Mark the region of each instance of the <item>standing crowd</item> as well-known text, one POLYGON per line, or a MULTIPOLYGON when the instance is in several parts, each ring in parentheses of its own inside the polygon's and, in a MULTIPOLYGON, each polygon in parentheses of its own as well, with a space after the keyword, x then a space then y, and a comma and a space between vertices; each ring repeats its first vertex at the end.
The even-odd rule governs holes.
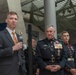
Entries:
MULTIPOLYGON (((57 39, 54 37, 55 33, 55 28, 52 26, 47 26, 45 30, 46 38, 43 39, 38 41, 36 45, 36 38, 32 37, 32 53, 33 57, 32 58, 33 62, 32 67, 33 65, 33 75, 76 75, 76 44, 72 45, 71 45, 69 41, 70 41, 70 36, 68 32, 67 31, 63 31, 61 35, 61 40, 57 39)), ((10 12, 8 12, 7 17, 5 21, 7 25, 7 26, 4 30, 0 31, 0 75, 29 75, 29 55, 28 46, 27 49, 23 50, 23 45, 21 44, 23 44, 21 40, 20 35, 16 33, 15 28, 17 26, 18 18, 19 18, 16 12, 12 11, 10 12)), ((27 42, 28 44, 28 39, 27 42)))

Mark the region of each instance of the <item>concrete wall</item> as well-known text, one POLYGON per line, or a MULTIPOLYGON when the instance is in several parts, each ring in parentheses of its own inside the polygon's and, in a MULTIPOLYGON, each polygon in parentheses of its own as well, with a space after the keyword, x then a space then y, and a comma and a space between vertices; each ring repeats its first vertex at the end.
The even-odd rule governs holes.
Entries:
POLYGON ((5 22, 6 16, 8 14, 5 14, 9 11, 8 10, 7 0, 0 0, 0 23, 5 22))

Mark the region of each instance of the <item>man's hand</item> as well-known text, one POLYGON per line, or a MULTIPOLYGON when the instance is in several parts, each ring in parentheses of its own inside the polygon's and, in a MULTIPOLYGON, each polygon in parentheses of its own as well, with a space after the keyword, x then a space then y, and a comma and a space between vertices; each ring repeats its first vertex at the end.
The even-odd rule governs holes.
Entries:
POLYGON ((39 75, 39 69, 37 69, 35 74, 38 75, 39 75))
POLYGON ((55 72, 61 69, 62 68, 58 65, 48 65, 44 68, 52 72, 55 72))
POLYGON ((22 42, 20 42, 18 43, 12 47, 13 49, 13 51, 17 51, 21 49, 22 47, 22 42))
POLYGON ((76 75, 76 69, 70 69, 70 72, 73 74, 71 75, 76 75))
POLYGON ((44 68, 51 71, 51 65, 48 65, 44 68))
POLYGON ((62 68, 58 65, 52 65, 51 68, 52 66, 51 71, 51 72, 55 72, 61 69, 62 68))

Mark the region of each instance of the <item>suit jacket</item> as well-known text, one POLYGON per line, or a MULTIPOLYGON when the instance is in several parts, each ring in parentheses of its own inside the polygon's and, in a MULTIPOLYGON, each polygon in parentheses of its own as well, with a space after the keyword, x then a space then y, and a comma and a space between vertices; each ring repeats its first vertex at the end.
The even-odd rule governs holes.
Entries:
MULTIPOLYGON (((21 65, 21 71, 24 72, 24 75, 26 74, 25 62, 24 53, 22 49, 18 51, 14 52, 12 49, 12 48, 14 45, 14 43, 8 31, 6 30, 8 29, 4 29, 4 30, 0 32, 0 75, 10 75, 8 74, 13 75, 19 75, 19 68, 21 65)), ((18 33, 17 35, 18 41, 20 40, 19 37, 18 33)))

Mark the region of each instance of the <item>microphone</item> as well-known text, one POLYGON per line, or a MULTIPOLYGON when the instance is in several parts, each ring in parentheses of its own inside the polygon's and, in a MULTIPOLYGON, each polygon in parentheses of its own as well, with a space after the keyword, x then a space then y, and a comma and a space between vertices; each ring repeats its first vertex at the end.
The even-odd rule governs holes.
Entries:
POLYGON ((19 42, 23 42, 23 38, 22 33, 20 30, 19 37, 19 42))
POLYGON ((24 51, 26 48, 26 44, 23 43, 23 39, 22 32, 20 32, 19 35, 19 42, 22 42, 22 47, 24 51))
POLYGON ((20 34, 19 38, 19 42, 23 42, 23 38, 20 34))

